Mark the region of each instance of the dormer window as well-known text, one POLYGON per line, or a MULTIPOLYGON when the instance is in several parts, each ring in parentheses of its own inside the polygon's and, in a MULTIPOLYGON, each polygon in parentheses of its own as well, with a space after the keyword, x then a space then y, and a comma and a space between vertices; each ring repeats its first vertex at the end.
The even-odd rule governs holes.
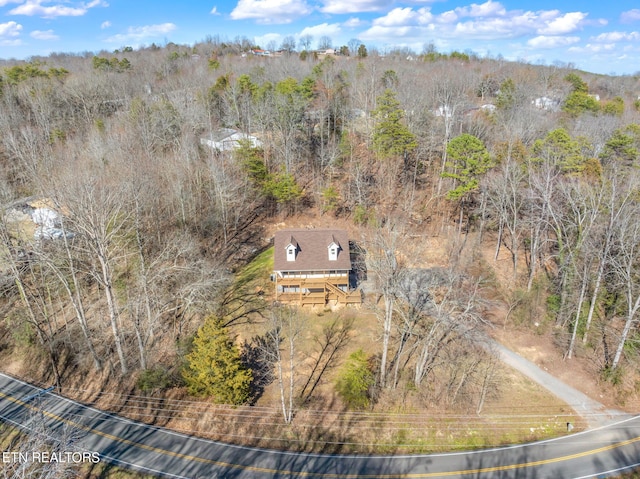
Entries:
POLYGON ((288 262, 292 262, 296 260, 296 256, 299 250, 299 248, 298 244, 292 236, 290 239, 289 243, 285 246, 286 254, 286 258, 288 262))
POLYGON ((332 241, 328 246, 328 260, 331 261, 337 261, 338 257, 338 252, 340 248, 340 246, 336 241, 332 241))

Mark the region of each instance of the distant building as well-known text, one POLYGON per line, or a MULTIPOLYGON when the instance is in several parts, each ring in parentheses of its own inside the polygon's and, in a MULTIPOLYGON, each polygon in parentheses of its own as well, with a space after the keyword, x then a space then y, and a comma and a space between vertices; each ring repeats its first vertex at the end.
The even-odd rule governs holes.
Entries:
POLYGON ((540 97, 531 101, 531 104, 535 106, 536 108, 548 111, 558 111, 560 107, 561 102, 558 100, 546 97, 540 97))
POLYGON ((315 53, 319 56, 335 56, 338 54, 335 49, 331 48, 326 48, 328 49, 324 49, 316 50, 315 53))
POLYGON ((289 229, 276 232, 274 240, 274 271, 272 278, 275 284, 275 297, 276 301, 306 305, 324 305, 331 302, 338 304, 361 304, 361 293, 350 289, 351 262, 347 232, 343 230, 321 229, 289 229))
POLYGON ((201 144, 208 146, 213 149, 219 151, 230 151, 240 147, 240 140, 248 140, 253 148, 260 148, 262 145, 261 141, 256 137, 233 129, 223 128, 213 132, 208 136, 200 140, 201 144))
POLYGON ((268 50, 258 49, 254 49, 250 51, 253 55, 260 56, 272 56, 272 53, 268 50))

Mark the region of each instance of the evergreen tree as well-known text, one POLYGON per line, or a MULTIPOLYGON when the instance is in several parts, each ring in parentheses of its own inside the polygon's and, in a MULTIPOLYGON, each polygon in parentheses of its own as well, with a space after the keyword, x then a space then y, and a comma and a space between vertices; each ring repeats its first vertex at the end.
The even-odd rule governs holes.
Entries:
POLYGON ((597 100, 588 94, 588 86, 576 73, 569 73, 564 79, 572 84, 572 91, 568 96, 563 104, 562 109, 572 117, 576 117, 584 113, 589 112, 596 114, 600 111, 600 106, 597 100))
POLYGON ((616 129, 606 143, 599 157, 604 164, 609 164, 618 163, 626 165, 632 165, 636 163, 640 157, 640 126, 631 124, 623 129, 616 129))
POLYGON ((600 111, 600 106, 597 100, 588 94, 583 92, 573 91, 567 98, 562 106, 562 110, 569 114, 572 117, 576 117, 586 112, 597 113, 600 111))
POLYGON ((252 379, 252 372, 242 364, 238 349, 230 338, 220 319, 216 317, 209 317, 198 331, 193 343, 193 350, 187 357, 188 364, 183 371, 183 377, 191 394, 202 396, 211 396, 214 402, 222 404, 244 404, 249 398, 252 379))
POLYGON ((265 188, 269 195, 279 204, 287 204, 292 205, 303 196, 303 189, 296 181, 293 175, 283 170, 280 173, 269 175, 265 188))
POLYGON ((350 355, 347 362, 342 369, 338 378, 336 385, 336 389, 344 401, 351 407, 361 409, 367 407, 370 402, 369 390, 374 385, 374 376, 369 366, 366 354, 361 348, 350 355))
POLYGON ((580 76, 575 73, 568 73, 564 78, 564 80, 570 83, 572 87, 573 92, 583 93, 588 94, 588 86, 580 76))
POLYGON ((479 182, 479 177, 495 165, 494 161, 481 140, 474 136, 469 134, 463 134, 450 141, 447 147, 447 152, 448 160, 446 165, 449 170, 442 174, 443 177, 452 178, 457 180, 457 186, 446 194, 451 199, 458 199, 470 192, 478 188, 479 182))
POLYGON ((373 143, 375 151, 382 157, 402 156, 405 157, 417 147, 417 142, 415 137, 403 123, 404 112, 402 110, 394 92, 387 88, 384 93, 377 99, 377 107, 373 113, 377 120, 373 134, 373 143))
POLYGON ((262 155, 262 150, 253 146, 250 140, 246 139, 242 139, 238 141, 238 146, 233 153, 235 159, 242 167, 253 184, 257 187, 262 190, 269 178, 269 173, 262 155))
POLYGON ((516 97, 516 87, 514 81, 510 78, 508 78, 500 85, 499 92, 496 99, 496 105, 498 108, 506 110, 514 106, 516 97))
POLYGON ((585 157, 580 142, 571 138, 567 130, 560 128, 548 133, 544 139, 537 140, 533 146, 533 152, 532 159, 534 163, 547 163, 554 166, 564 174, 571 175, 579 175, 584 171, 589 159, 585 157))

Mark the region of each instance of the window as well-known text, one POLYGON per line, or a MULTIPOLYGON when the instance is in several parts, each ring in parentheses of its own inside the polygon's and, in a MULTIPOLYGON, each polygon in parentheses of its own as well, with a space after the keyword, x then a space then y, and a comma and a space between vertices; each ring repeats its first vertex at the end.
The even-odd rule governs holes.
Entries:
POLYGON ((292 246, 287 247, 287 261, 295 261, 296 255, 296 251, 295 247, 291 245, 292 246))
POLYGON ((332 243, 328 248, 328 259, 331 261, 337 261, 338 247, 335 243, 332 243))

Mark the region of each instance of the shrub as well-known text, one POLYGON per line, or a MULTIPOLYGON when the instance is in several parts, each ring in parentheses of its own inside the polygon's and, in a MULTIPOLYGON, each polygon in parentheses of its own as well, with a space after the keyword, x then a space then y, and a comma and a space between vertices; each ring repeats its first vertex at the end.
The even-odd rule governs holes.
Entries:
POLYGON ((142 371, 137 382, 137 386, 142 392, 149 393, 155 390, 161 389, 165 389, 171 386, 172 382, 169 372, 160 367, 147 369, 142 371))
POLYGON ((360 349, 350 355, 337 380, 336 387, 338 393, 346 404, 351 408, 360 409, 366 408, 371 403, 370 390, 374 383, 374 376, 369 367, 368 360, 365 352, 360 349))

